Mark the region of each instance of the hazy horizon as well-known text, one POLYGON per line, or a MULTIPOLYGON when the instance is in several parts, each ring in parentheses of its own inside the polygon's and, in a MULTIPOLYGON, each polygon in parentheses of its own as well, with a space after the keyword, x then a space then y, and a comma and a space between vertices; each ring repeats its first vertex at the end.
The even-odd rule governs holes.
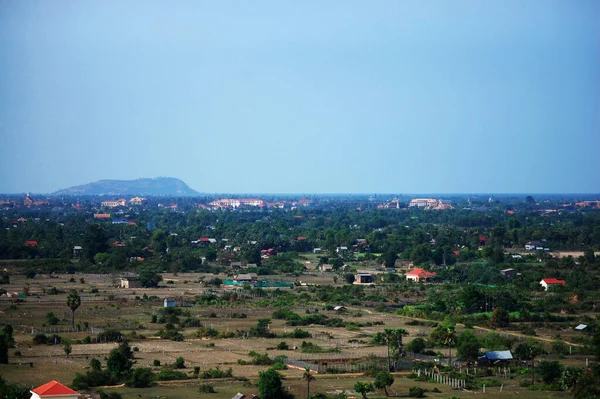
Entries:
POLYGON ((600 194, 600 63, 600 2, 587 0, 577 2, 547 1, 368 2, 346 1, 292 3, 276 1, 241 2, 77 1, 24 1, 0 1, 0 140, 0 193, 44 193, 105 179, 129 180, 147 176, 169 176, 181 179, 193 189, 203 193, 312 193, 335 194, 403 193, 600 194))

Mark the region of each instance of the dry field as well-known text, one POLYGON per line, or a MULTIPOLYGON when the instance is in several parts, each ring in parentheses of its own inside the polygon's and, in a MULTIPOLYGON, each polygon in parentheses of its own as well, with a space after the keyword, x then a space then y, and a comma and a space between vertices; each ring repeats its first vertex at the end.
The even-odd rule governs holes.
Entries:
MULTIPOLYGON (((384 325, 361 328, 357 331, 319 326, 302 327, 314 336, 307 340, 324 348, 340 350, 340 354, 303 354, 298 351, 280 351, 272 349, 281 341, 286 341, 290 347, 301 345, 302 339, 209 339, 191 338, 197 328, 188 328, 181 332, 187 339, 182 342, 161 340, 153 336, 163 325, 151 323, 151 317, 162 308, 162 301, 146 302, 135 299, 144 295, 192 297, 203 293, 208 289, 197 282, 205 276, 201 274, 182 273, 178 275, 164 274, 163 288, 149 289, 119 289, 117 276, 84 274, 51 276, 43 275, 27 281, 23 276, 15 276, 10 285, 2 287, 10 291, 21 291, 28 285, 31 296, 18 303, 11 299, 0 300, 0 323, 11 323, 15 329, 16 348, 11 350, 10 360, 11 364, 0 366, 0 373, 9 381, 34 386, 55 379, 70 384, 76 372, 86 372, 90 358, 96 357, 105 365, 105 359, 116 344, 110 343, 75 344, 71 356, 66 359, 62 346, 33 345, 33 332, 41 330, 75 339, 97 335, 92 332, 64 332, 70 325, 70 311, 66 304, 66 292, 71 289, 79 290, 83 301, 76 313, 76 322, 98 328, 116 328, 126 334, 134 330, 148 338, 131 340, 131 346, 137 348, 135 353, 137 366, 152 367, 154 360, 159 360, 163 365, 173 363, 177 357, 184 357, 187 371, 190 375, 195 365, 203 369, 217 367, 232 368, 234 376, 242 376, 254 380, 266 366, 238 365, 238 359, 249 360, 248 351, 267 352, 270 356, 285 355, 293 359, 363 358, 370 355, 385 356, 386 347, 368 345, 369 336, 386 328, 404 328, 410 333, 405 342, 430 333, 431 327, 406 325, 408 319, 367 309, 350 309, 341 315, 314 305, 292 308, 300 316, 316 309, 322 314, 360 323, 384 322, 384 325), (45 314, 52 312, 61 320, 57 326, 45 326, 45 314), (52 287, 65 292, 54 295, 43 294, 52 287), (98 288, 98 293, 91 293, 92 287, 98 288), (15 351, 21 351, 21 357, 14 356, 15 351)), ((211 306, 184 308, 193 317, 198 317, 204 325, 223 331, 245 330, 255 325, 259 318, 270 318, 274 308, 257 308, 253 303, 240 301, 219 307, 211 306), (247 319, 231 318, 232 313, 246 313, 247 319), (217 317, 208 317, 213 311, 217 317)), ((126 398, 150 397, 155 398, 229 398, 237 392, 256 393, 256 387, 249 383, 229 380, 211 381, 218 394, 198 394, 199 379, 191 381, 162 383, 158 387, 144 389, 114 388, 126 398)), ((360 375, 320 375, 311 386, 311 391, 333 392, 337 390, 347 390, 350 396, 357 396, 351 390, 357 380, 368 380, 360 375)), ((471 397, 482 393, 457 392, 446 386, 412 381, 398 374, 391 394, 405 395, 409 387, 417 385, 430 390, 437 386, 443 393, 427 393, 428 397, 443 398, 452 396, 471 397)), ((497 398, 520 394, 527 398, 567 397, 563 394, 531 392, 519 387, 517 380, 507 380, 501 395, 498 388, 488 388, 486 397, 497 398)), ((302 370, 289 369, 282 372, 286 377, 285 385, 299 398, 306 396, 306 384, 301 379, 302 370)), ((314 284, 333 284, 332 277, 315 272, 314 276, 303 276, 301 280, 314 284)), ((281 320, 273 320, 270 330, 279 334, 293 330, 281 320)), ((370 394, 369 398, 376 398, 378 394, 370 394)))

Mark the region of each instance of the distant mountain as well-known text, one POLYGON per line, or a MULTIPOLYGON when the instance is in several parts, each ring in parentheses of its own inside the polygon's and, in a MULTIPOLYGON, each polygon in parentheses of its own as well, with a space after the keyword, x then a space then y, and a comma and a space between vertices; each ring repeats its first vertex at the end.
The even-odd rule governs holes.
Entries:
POLYGON ((167 196, 195 196, 200 194, 191 188, 185 183, 179 179, 168 177, 159 177, 157 178, 143 178, 132 180, 103 180, 56 191, 53 195, 71 196, 76 195, 109 195, 113 196, 128 195, 167 196))

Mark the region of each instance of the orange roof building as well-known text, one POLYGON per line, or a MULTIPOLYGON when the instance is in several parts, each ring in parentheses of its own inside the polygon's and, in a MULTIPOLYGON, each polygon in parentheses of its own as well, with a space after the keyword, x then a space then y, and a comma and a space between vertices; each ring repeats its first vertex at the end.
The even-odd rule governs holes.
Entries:
POLYGON ((73 399, 78 398, 80 394, 57 381, 53 380, 53 381, 47 383, 32 390, 31 391, 32 394, 31 399, 40 399, 44 398, 61 399, 73 399))

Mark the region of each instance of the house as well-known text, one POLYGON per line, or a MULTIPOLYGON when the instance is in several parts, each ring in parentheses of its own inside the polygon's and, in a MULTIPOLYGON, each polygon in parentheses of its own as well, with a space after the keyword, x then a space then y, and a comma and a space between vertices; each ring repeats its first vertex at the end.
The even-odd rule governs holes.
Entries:
POLYGON ((298 236, 297 239, 299 241, 306 240, 307 238, 307 236, 298 236))
POLYGON ((406 273, 405 277, 406 277, 407 282, 409 280, 416 282, 425 282, 429 279, 437 275, 435 274, 437 273, 427 271, 421 268, 416 268, 411 271, 406 273))
POLYGON ((74 246, 73 249, 73 258, 81 258, 83 253, 82 247, 80 246, 74 246))
POLYGON ((256 282, 258 278, 257 274, 255 273, 249 273, 245 274, 239 274, 234 276, 233 280, 238 283, 252 282, 256 282))
POLYGON ((176 307, 177 305, 177 299, 174 297, 166 297, 163 302, 165 308, 172 307, 176 307))
POLYGON ((241 393, 238 393, 231 398, 233 399, 247 399, 247 396, 241 393))
POLYGON ((100 214, 94 214, 94 218, 97 219, 110 219, 111 217, 111 215, 109 214, 104 213, 100 214))
POLYGON ((127 204, 126 203, 125 199, 121 199, 117 200, 110 200, 102 201, 101 204, 102 207, 115 207, 124 206, 127 204))
POLYGON ((574 329, 578 331, 583 331, 586 327, 587 329, 587 325, 583 324, 579 324, 579 325, 574 328, 574 329))
POLYGON ((336 253, 344 253, 348 251, 348 248, 345 246, 340 246, 342 247, 337 247, 336 249, 336 253))
POLYGON ((145 203, 146 202, 146 198, 140 197, 134 197, 129 200, 130 205, 141 205, 145 203))
POLYGON ((334 311, 338 312, 342 312, 346 310, 346 307, 339 305, 334 307, 334 311))
POLYGON ((500 271, 500 274, 504 277, 509 279, 514 277, 516 274, 516 270, 511 268, 507 269, 504 269, 500 271))
POLYGON ((141 282, 138 277, 122 277, 120 280, 120 288, 126 288, 130 289, 135 288, 141 288, 142 286, 141 282))
POLYGON ((275 249, 271 248, 267 249, 265 249, 261 250, 261 258, 265 258, 264 259, 268 258, 272 256, 276 256, 277 255, 277 251, 275 249))
POLYGON ((487 237, 486 237, 482 235, 478 237, 479 246, 482 247, 484 247, 486 245, 487 237))
POLYGON ((313 250, 313 254, 320 254, 322 253, 322 249, 320 248, 314 248, 313 250))
POLYGON ((530 241, 525 244, 525 250, 530 251, 534 251, 538 249, 539 248, 540 250, 544 248, 542 248, 542 243, 539 241, 530 241))
POLYGON ((32 395, 30 399, 40 399, 44 398, 61 399, 74 399, 79 398, 80 394, 57 381, 53 380, 30 391, 32 395))
POLYGON ((372 275, 368 273, 357 273, 359 274, 355 274, 355 280, 353 284, 360 285, 373 285, 374 281, 372 275))
POLYGON ((482 356, 478 358, 478 365, 483 366, 488 366, 497 365, 503 363, 509 362, 514 359, 510 350, 506 350, 504 351, 488 351, 482 356))
POLYGON ((231 266, 232 269, 240 269, 242 266, 242 262, 231 262, 230 266, 231 266))
POLYGON ((29 240, 25 241, 25 243, 26 246, 30 246, 34 247, 38 246, 38 242, 34 240, 29 240))
POLYGON ((323 264, 318 267, 319 271, 324 272, 332 272, 333 270, 333 265, 329 264, 323 264))
POLYGON ((566 284, 566 280, 559 280, 555 278, 545 278, 540 281, 540 286, 541 284, 544 288, 546 292, 547 291, 552 287, 562 286, 566 284))

